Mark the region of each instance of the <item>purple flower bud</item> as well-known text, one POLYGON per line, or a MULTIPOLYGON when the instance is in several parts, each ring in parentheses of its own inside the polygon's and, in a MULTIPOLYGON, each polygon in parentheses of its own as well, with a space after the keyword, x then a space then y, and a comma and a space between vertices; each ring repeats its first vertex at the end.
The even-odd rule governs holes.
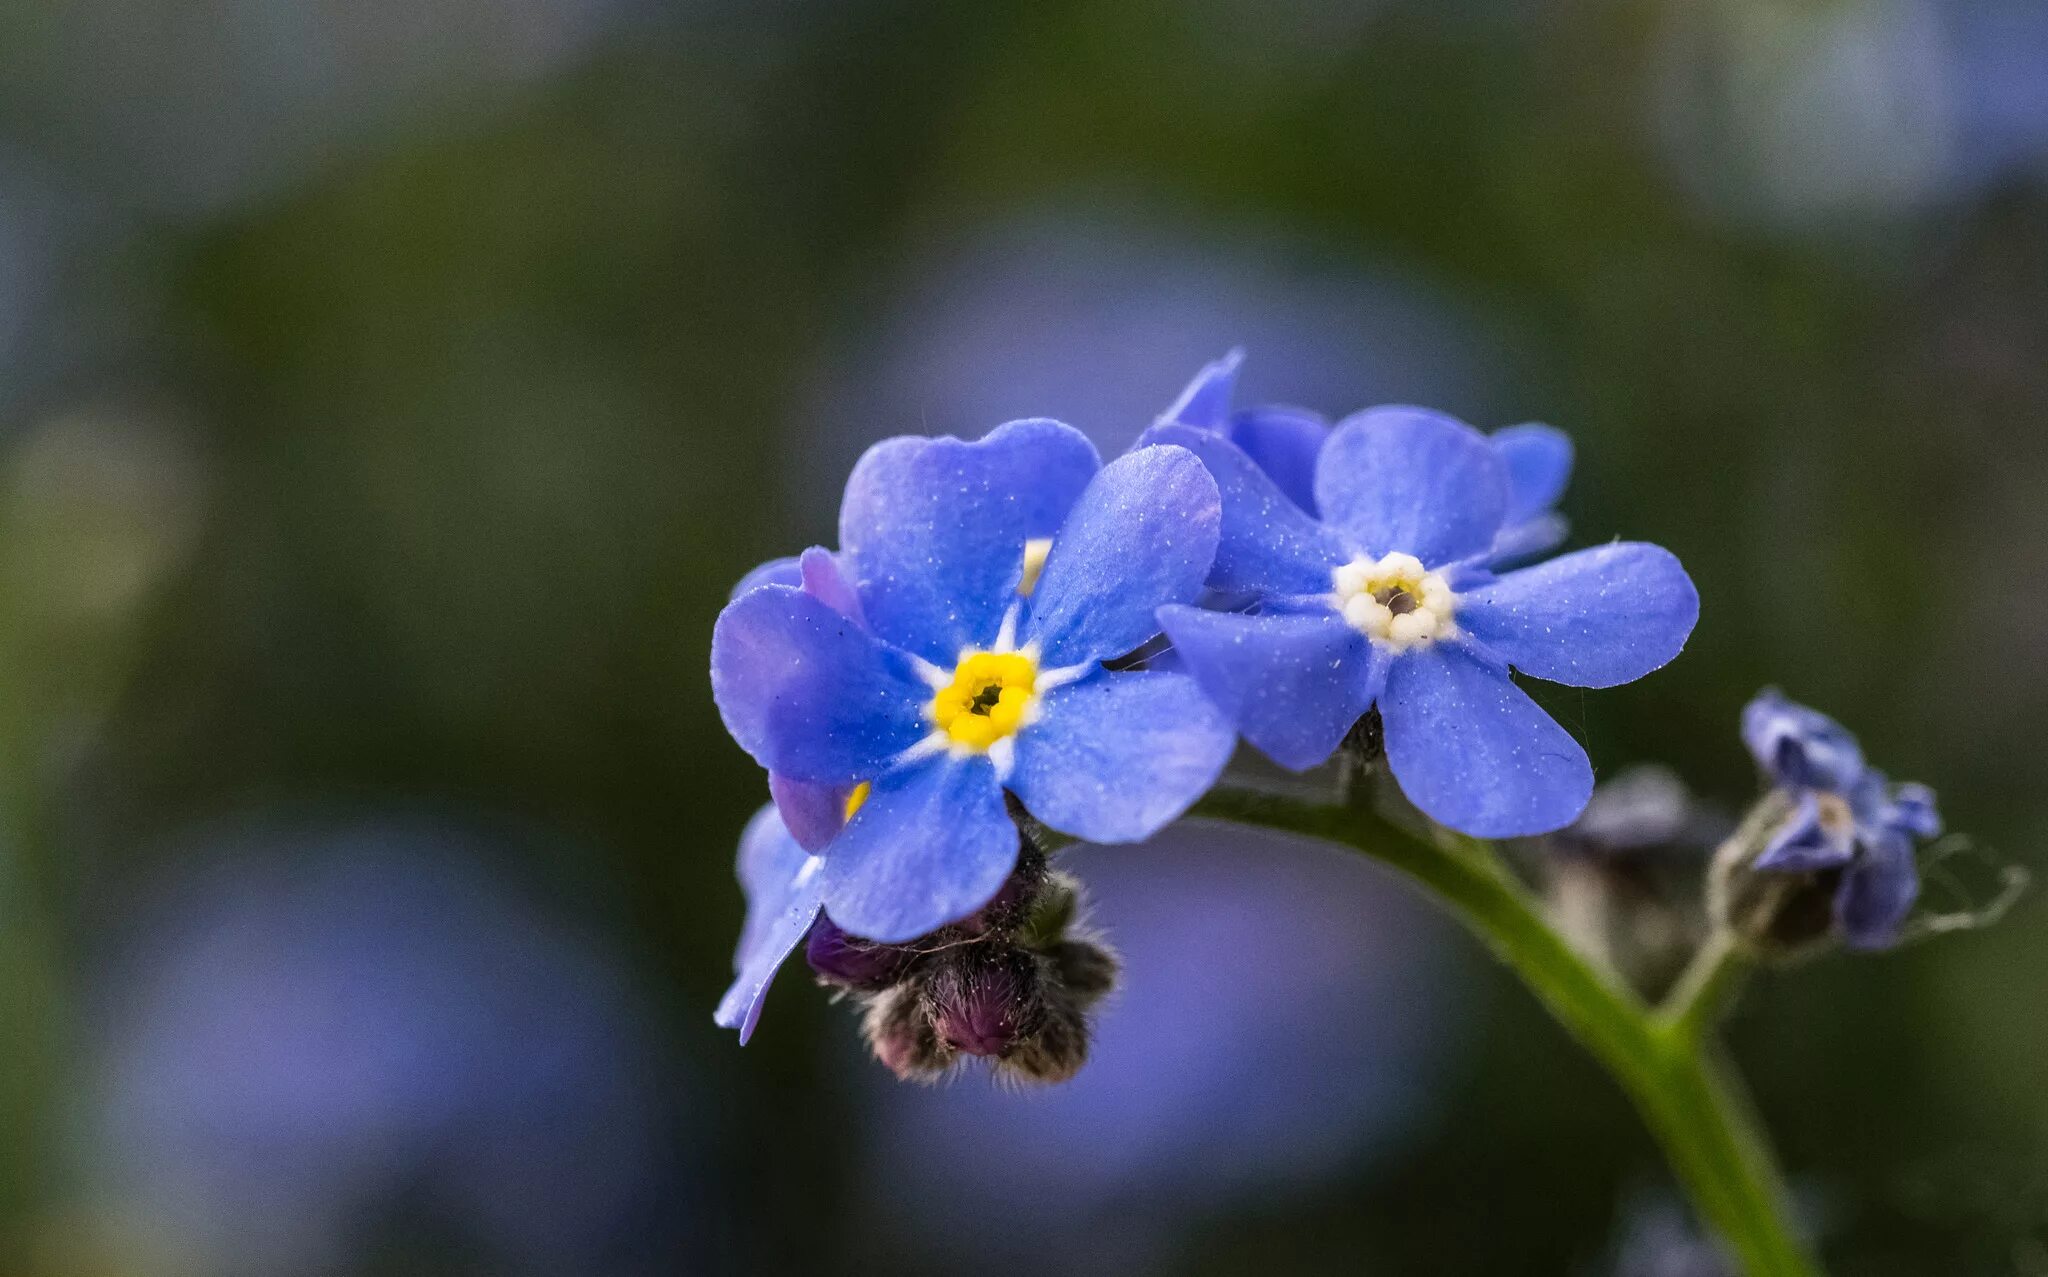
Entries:
POLYGON ((1004 1058, 1021 1041, 1036 1033, 1044 1022, 1046 1013, 1036 957, 1023 951, 993 944, 972 946, 934 969, 927 991, 938 1038, 956 1050, 982 1057, 1004 1058))
POLYGON ((821 913, 810 931, 805 948, 805 959, 814 972, 827 982, 860 991, 879 991, 897 983, 916 956, 915 951, 909 947, 879 944, 850 935, 821 913))
POLYGON ((932 1082, 940 1078, 957 1061, 953 1048, 938 1036, 921 991, 915 980, 886 990, 869 1002, 863 1030, 878 1061, 891 1070, 902 1081, 932 1082))

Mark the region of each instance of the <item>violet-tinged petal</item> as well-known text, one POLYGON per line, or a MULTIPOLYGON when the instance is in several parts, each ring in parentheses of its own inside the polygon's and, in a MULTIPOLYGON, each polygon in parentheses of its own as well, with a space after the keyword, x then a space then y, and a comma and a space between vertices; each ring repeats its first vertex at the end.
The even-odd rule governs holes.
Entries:
POLYGON ((1212 589, 1226 593, 1259 592, 1298 594, 1322 592, 1331 589, 1331 569, 1348 557, 1336 537, 1294 502, 1240 449, 1221 436, 1178 425, 1153 426, 1140 440, 1141 444, 1174 444, 1196 453, 1217 483, 1222 505, 1222 520, 1216 555, 1207 582, 1212 589))
POLYGON ((851 786, 840 783, 820 783, 800 780, 771 771, 768 778, 770 794, 786 828, 798 844, 808 852, 821 851, 836 835, 845 822, 845 800, 851 786))
POLYGON ((1007 783, 1034 816, 1052 828, 1095 843, 1141 842, 1178 817, 1215 782, 1231 755, 1236 734, 1223 714, 1187 675, 1149 672, 1102 673, 1046 693, 1037 720, 1017 737, 1016 766, 1007 783))
POLYGON ((1242 410, 1230 420, 1229 438, 1270 478, 1278 489, 1305 512, 1315 514, 1314 477, 1317 457, 1330 432, 1330 424, 1317 413, 1281 405, 1242 410))
POLYGON ((1418 407, 1396 406, 1365 410, 1340 421, 1319 454, 1315 484, 1316 505, 1323 520, 1343 531, 1374 557, 1393 552, 1412 554, 1430 568, 1486 553, 1506 519, 1508 490, 1505 468, 1484 435, 1453 418, 1418 407))
POLYGON ((1158 417, 1159 423, 1180 423, 1202 429, 1220 431, 1226 426, 1234 396, 1237 377, 1245 352, 1239 348, 1204 366, 1187 385, 1173 404, 1158 417))
POLYGON ((1666 664, 1679 653, 1698 619, 1699 601, 1695 587, 1677 559, 1663 548, 1641 543, 1616 543, 1578 551, 1536 566, 1507 573, 1488 585, 1460 596, 1456 622, 1493 653, 1527 675, 1576 686, 1605 688, 1632 681, 1666 664))
POLYGON ((1108 464, 1081 495, 1055 537, 1034 594, 1025 639, 1039 643, 1041 666, 1055 668, 1110 658, 1129 652, 1158 631, 1155 611, 1164 604, 1193 601, 1200 592, 1216 552, 1221 515, 1218 488, 1199 459, 1184 448, 1143 447, 1108 464))
POLYGON ((1812 873, 1845 865, 1855 857, 1856 833, 1853 821, 1843 817, 1825 819, 1821 797, 1812 792, 1803 792, 1798 797, 1791 814, 1773 834, 1754 862, 1754 868, 1763 871, 1795 873, 1812 873))
POLYGON ((786 556, 769 560, 748 571, 734 587, 729 596, 729 601, 734 600, 760 586, 771 584, 796 587, 802 584, 798 557, 786 556))
POLYGON ((1522 523, 1552 509, 1561 497, 1569 479, 1575 457, 1572 442, 1564 432, 1540 423, 1523 423, 1493 432, 1488 438, 1506 470, 1508 485, 1507 521, 1512 524, 1522 523))
POLYGON ((1836 900, 1836 915, 1846 947, 1865 951, 1885 948, 1897 943, 1902 925, 1919 894, 1919 876, 1910 839, 1896 831, 1883 831, 1865 839, 1857 859, 1844 874, 1836 900))
POLYGON ((856 588, 844 573, 832 552, 821 547, 810 547, 799 557, 799 573, 803 590, 856 623, 866 624, 856 588))
POLYGON ((960 758, 943 753, 881 775, 863 804, 832 845, 820 875, 826 909, 838 925, 857 936, 882 943, 904 943, 974 913, 999 891, 1015 864, 1019 842, 992 765, 986 754, 960 758))
POLYGON ((1856 738, 1831 717, 1785 698, 1777 689, 1765 689, 1744 708, 1741 725, 1742 738, 1761 768, 1779 784, 1848 793, 1855 787, 1866 766, 1856 738))
POLYGON ((1536 835, 1566 826, 1582 811, 1592 790, 1592 770, 1583 748, 1499 669, 1454 640, 1412 650, 1392 660, 1381 702, 1388 762, 1404 793, 1425 813, 1446 826, 1477 837, 1495 838, 1536 835))
POLYGON ((759 587, 726 606, 714 628, 711 669, 714 698, 733 738, 766 769, 798 780, 851 784, 870 777, 929 732, 923 708, 931 695, 904 654, 887 647, 849 619, 802 591, 774 585, 759 587))
POLYGON ((1886 823, 1912 836, 1923 839, 1937 838, 1943 830, 1943 823, 1937 807, 1935 794, 1928 786, 1916 783, 1903 783, 1893 793, 1886 823))
POLYGON ((734 958, 735 979, 713 1014, 716 1024, 738 1030, 741 1044, 748 1042, 758 1021, 767 992, 778 969, 804 937, 816 917, 820 903, 818 862, 801 848, 789 834, 772 805, 758 811, 743 832, 736 868, 747 899, 747 916, 734 958))
POLYGON ((1051 420, 1009 422, 972 444, 953 438, 895 438, 870 447, 848 481, 840 516, 840 567, 856 581, 869 626, 884 640, 950 669, 963 649, 991 644, 1015 593, 1027 539, 1051 535, 1101 465, 1095 449, 1082 433, 1051 420))
POLYGON ((1246 740, 1283 766, 1300 772, 1327 760, 1377 695, 1386 675, 1385 658, 1371 642, 1333 613, 1290 615, 1242 615, 1177 606, 1162 608, 1158 618, 1188 670, 1246 740))

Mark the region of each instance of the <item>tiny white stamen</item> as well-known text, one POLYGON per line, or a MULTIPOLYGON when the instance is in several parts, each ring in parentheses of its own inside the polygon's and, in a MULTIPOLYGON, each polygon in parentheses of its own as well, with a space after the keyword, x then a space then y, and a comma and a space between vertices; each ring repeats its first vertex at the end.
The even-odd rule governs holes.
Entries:
POLYGON ((950 685, 953 677, 951 673, 942 669, 935 664, 913 654, 905 653, 912 665, 913 672, 924 682, 935 690, 944 688, 950 685))
POLYGON ((947 750, 952 743, 949 735, 942 730, 931 733, 898 755, 892 762, 891 766, 896 766, 921 761, 947 750))

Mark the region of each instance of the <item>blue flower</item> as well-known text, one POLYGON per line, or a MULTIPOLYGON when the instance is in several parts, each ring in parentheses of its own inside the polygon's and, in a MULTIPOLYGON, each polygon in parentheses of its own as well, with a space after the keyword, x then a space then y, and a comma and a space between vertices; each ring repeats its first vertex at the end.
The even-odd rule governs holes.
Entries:
MULTIPOLYGON (((1318 512, 1314 490, 1315 461, 1331 430, 1326 418, 1304 409, 1276 405, 1240 410, 1231 408, 1244 351, 1235 349, 1198 372, 1158 420, 1160 424, 1181 424, 1221 435, 1243 451, 1290 501, 1312 516, 1318 512)), ((1497 562, 1514 562, 1545 552, 1562 543, 1569 525, 1554 509, 1569 479, 1573 461, 1573 446, 1564 432, 1540 423, 1524 423, 1495 431, 1488 439, 1507 471, 1508 509, 1491 556, 1497 562)))
POLYGON ((1363 714, 1379 709, 1391 771, 1410 800, 1442 824, 1484 838, 1527 835, 1559 829, 1579 813, 1592 789, 1591 767, 1581 746, 1510 680, 1508 670, 1584 688, 1628 683, 1665 664, 1680 651, 1698 616, 1698 594, 1673 555, 1653 545, 1615 542, 1498 576, 1488 565, 1512 507, 1507 465, 1486 437, 1454 419, 1419 408, 1387 406, 1339 422, 1317 456, 1314 484, 1319 520, 1292 503, 1241 449, 1212 432, 1177 424, 1154 426, 1146 441, 1185 445, 1207 463, 1223 495, 1223 530, 1209 585, 1221 594, 1254 597, 1250 615, 1168 605, 1159 617, 1182 660, 1250 742, 1283 766, 1302 771, 1327 759, 1363 714))
POLYGON ((1880 949, 1894 944, 1920 889, 1913 841, 1939 836, 1942 827, 1932 790, 1917 784, 1891 785, 1884 773, 1867 765, 1856 739, 1833 719, 1767 688, 1746 707, 1742 716, 1742 738, 1770 781, 1794 800, 1793 816, 1776 831, 1754 863, 1756 870, 1816 874, 1840 870, 1841 877, 1834 904, 1836 921, 1846 944, 1857 949, 1880 949))
POLYGON ((1138 842, 1178 816, 1219 774, 1233 743, 1229 725, 1188 676, 1152 671, 1113 672, 1102 665, 1154 635, 1158 607, 1198 596, 1216 550, 1221 509, 1215 484, 1197 458, 1175 447, 1144 447, 1103 467, 1084 435, 1056 422, 1026 420, 1001 427, 982 440, 899 438, 873 447, 854 470, 841 507, 839 554, 810 553, 824 585, 757 584, 727 605, 714 630, 713 693, 732 736, 775 777, 823 792, 859 791, 863 798, 812 869, 820 902, 848 933, 886 943, 907 941, 974 912, 998 890, 1018 857, 1018 834, 1006 806, 1006 790, 1047 826, 1092 842, 1138 842), (1057 532, 1039 540, 1031 532, 1057 517, 1057 532))

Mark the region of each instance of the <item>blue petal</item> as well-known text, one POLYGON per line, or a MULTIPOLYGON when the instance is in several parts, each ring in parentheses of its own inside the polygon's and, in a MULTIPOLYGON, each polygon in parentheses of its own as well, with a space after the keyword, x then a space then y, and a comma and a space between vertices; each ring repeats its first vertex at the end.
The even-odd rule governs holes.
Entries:
POLYGON ((1934 792, 1926 785, 1908 782, 1900 785, 1892 796, 1892 803, 1887 823, 1909 835, 1923 839, 1935 838, 1941 834, 1943 827, 1934 792))
POLYGON ((861 459, 849 480, 840 515, 841 567, 857 581, 869 626, 885 640, 950 670, 964 648, 991 644, 1014 597, 1026 539, 1051 535, 1101 465, 1093 445, 1079 432, 1057 422, 1036 420, 1007 423, 974 444, 951 438, 897 438, 875 445, 861 459))
POLYGON ((1593 787, 1590 764, 1581 746, 1505 674, 1456 642, 1439 642, 1394 658, 1381 701, 1387 754, 1394 775, 1407 797, 1438 822, 1473 836, 1491 838, 1536 835, 1568 825, 1584 807, 1593 787))
POLYGON ((771 771, 768 778, 771 796, 786 828, 799 845, 809 852, 818 852, 831 842, 845 822, 845 802, 850 789, 848 785, 802 781, 771 771))
POLYGON ((1281 406, 1268 406, 1238 412, 1232 420, 1228 436, 1292 502, 1310 514, 1315 514, 1314 475, 1319 451, 1330 434, 1330 425, 1321 415, 1306 410, 1281 406))
POLYGON ((751 1038, 773 977, 810 928, 820 906, 819 867, 788 833, 772 805, 759 810, 747 826, 739 846, 738 872, 747 900, 747 916, 734 960, 736 978, 713 1013, 716 1024, 738 1030, 742 1046, 751 1038))
POLYGON ((1385 660, 1369 640, 1333 613, 1290 615, 1242 615, 1175 606, 1161 609, 1159 618, 1176 651, 1207 694, 1248 741, 1283 767, 1303 771, 1326 760, 1376 696, 1385 678, 1385 660))
POLYGON ((1488 561, 1497 565, 1528 561, 1553 549, 1564 541, 1569 531, 1569 521, 1554 513, 1546 513, 1518 522, 1511 522, 1502 528, 1488 554, 1488 561))
POLYGON ((1496 431, 1488 438, 1505 467, 1508 481, 1507 519, 1511 524, 1523 522, 1552 509, 1563 494, 1573 466, 1574 454, 1571 438, 1556 428, 1538 423, 1525 423, 1496 431))
POLYGON ((881 943, 904 943, 972 914, 996 894, 1015 865, 1019 838, 987 755, 958 758, 942 754, 881 776, 859 811, 834 842, 820 875, 828 914, 846 932, 881 943))
POLYGON ((1919 894, 1919 876, 1910 840, 1899 833, 1891 832, 1866 841, 1855 864, 1844 874, 1836 899, 1836 916, 1846 945, 1852 949, 1871 950, 1886 948, 1897 943, 1902 925, 1919 894))
POLYGON ((1207 581, 1212 588, 1227 593, 1255 592, 1294 594, 1326 592, 1332 588, 1331 569, 1347 557, 1334 535, 1288 498, 1243 451, 1222 437, 1181 426, 1152 427, 1140 440, 1141 444, 1174 444, 1198 455, 1216 482, 1222 500, 1222 523, 1215 561, 1207 581))
POLYGON ((1157 420, 1161 423, 1179 423, 1202 429, 1221 431, 1228 419, 1238 373, 1244 358, 1244 350, 1237 348, 1202 368, 1183 390, 1178 398, 1157 420))
POLYGON ((1699 601, 1696 589, 1677 559, 1663 548, 1641 543, 1614 543, 1569 554, 1537 566, 1508 573, 1492 583, 1460 597, 1455 621, 1494 654, 1528 675, 1580 687, 1608 687, 1632 681, 1664 665, 1679 653, 1698 619, 1699 601))
POLYGON ((1177 446, 1143 447, 1108 464, 1085 490, 1055 537, 1034 594, 1025 639, 1038 642, 1043 666, 1060 667, 1109 658, 1129 652, 1158 631, 1155 611, 1164 604, 1193 601, 1198 595, 1215 556, 1222 512, 1217 487, 1198 457, 1177 446))
POLYGON ((1854 790, 1866 767, 1857 739, 1832 718, 1790 700, 1775 689, 1765 689, 1744 708, 1741 721, 1742 738, 1761 768, 1779 783, 1795 787, 1822 789, 1845 794, 1854 790))
POLYGON ((1434 567, 1487 552, 1504 522, 1508 498, 1505 468, 1484 436, 1451 417, 1414 407, 1382 407, 1352 415, 1337 425, 1319 455, 1315 485, 1316 505, 1325 521, 1339 528, 1374 556, 1403 551, 1434 567))
POLYGON ((1147 672, 1113 673, 1104 672, 1047 693, 1036 721, 1017 736, 1016 768, 1007 783, 1035 817, 1055 829, 1098 844, 1143 841, 1179 816, 1214 783, 1231 756, 1236 734, 1224 716, 1186 675, 1147 672))
POLYGON ((744 575, 730 593, 729 600, 736 599, 760 586, 770 584, 797 586, 801 584, 799 558, 791 556, 772 559, 759 565, 744 575))
POLYGON ((857 625, 807 593, 784 586, 760 587, 726 606, 714 628, 711 669, 714 698, 735 741, 767 769, 799 780, 848 784, 877 775, 889 761, 929 733, 924 711, 931 690, 916 677, 908 657, 878 642, 857 625))
POLYGON ((832 552, 821 547, 813 547, 804 551, 799 560, 799 575, 802 589, 828 606, 857 623, 866 624, 856 588, 844 573, 832 552))
POLYGON ((1831 829, 1822 821, 1820 805, 1815 794, 1809 791, 1800 794, 1791 815, 1772 835, 1753 864, 1756 869, 1769 872, 1810 873, 1842 866, 1854 858, 1856 844, 1854 827, 1831 829))

